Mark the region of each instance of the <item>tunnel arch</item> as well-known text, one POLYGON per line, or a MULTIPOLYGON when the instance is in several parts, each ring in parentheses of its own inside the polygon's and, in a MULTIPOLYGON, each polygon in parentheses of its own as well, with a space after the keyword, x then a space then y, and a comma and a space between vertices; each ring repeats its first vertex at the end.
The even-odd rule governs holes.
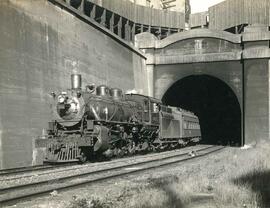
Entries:
POLYGON ((223 81, 213 76, 207 75, 190 75, 178 80, 167 89, 162 98, 163 103, 173 106, 177 106, 193 112, 199 117, 202 134, 202 142, 208 144, 219 144, 237 146, 242 145, 241 138, 241 108, 237 97, 231 88, 223 81))

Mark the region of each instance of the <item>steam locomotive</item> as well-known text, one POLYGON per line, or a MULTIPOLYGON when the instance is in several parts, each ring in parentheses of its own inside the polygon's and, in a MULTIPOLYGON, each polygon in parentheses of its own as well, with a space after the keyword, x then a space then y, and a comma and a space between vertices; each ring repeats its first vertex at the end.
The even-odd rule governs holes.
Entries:
POLYGON ((91 159, 103 156, 110 157, 149 151, 157 151, 175 148, 199 141, 201 137, 200 125, 198 117, 191 112, 175 107, 163 105, 160 100, 150 97, 138 94, 123 94, 121 90, 117 88, 111 89, 104 85, 97 86, 93 85, 87 85, 85 90, 82 90, 81 83, 82 78, 80 74, 71 74, 71 89, 64 92, 56 93, 51 93, 53 100, 52 106, 53 120, 49 122, 47 133, 36 140, 36 147, 42 147, 46 149, 45 162, 66 162, 77 161, 84 162, 91 159))

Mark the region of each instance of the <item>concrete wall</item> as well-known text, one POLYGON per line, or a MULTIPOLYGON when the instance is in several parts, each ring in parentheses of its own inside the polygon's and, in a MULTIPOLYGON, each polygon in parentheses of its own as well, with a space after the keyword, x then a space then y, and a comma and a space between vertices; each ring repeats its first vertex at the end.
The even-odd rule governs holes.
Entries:
POLYGON ((249 60, 245 61, 245 121, 245 125, 246 133, 245 137, 246 143, 250 143, 262 139, 269 139, 269 60, 265 59, 266 60, 249 60))
POLYGON ((245 84, 244 86, 245 96, 245 130, 246 134, 245 137, 246 143, 250 143, 262 139, 269 139, 269 105, 270 101, 269 90, 269 64, 270 50, 269 46, 270 42, 270 33, 267 25, 254 24, 245 28, 242 39, 244 47, 243 55, 245 84))
POLYGON ((47 122, 50 118, 50 112, 49 108, 50 100, 49 92, 63 90, 70 87, 70 75, 73 71, 77 71, 83 75, 83 86, 89 83, 106 84, 112 87, 118 87, 124 90, 136 88, 143 92, 145 80, 141 78, 143 74, 144 58, 130 49, 124 46, 87 24, 45 0, 0 0, 0 7, 0 75, 0 168, 8 168, 18 166, 32 165, 32 144, 34 139, 42 133, 42 129, 47 128, 47 122))
POLYGON ((270 40, 270 35, 269 28, 265 25, 256 24, 246 27, 243 33, 239 35, 232 34, 222 31, 204 29, 192 30, 185 32, 174 34, 162 40, 158 40, 150 34, 141 34, 137 36, 136 42, 139 47, 144 49, 148 58, 146 62, 146 68, 152 73, 148 78, 148 85, 152 85, 153 89, 148 92, 158 98, 162 98, 164 94, 174 83, 183 78, 192 75, 209 75, 218 78, 228 85, 233 91, 237 97, 241 107, 242 117, 242 129, 245 143, 250 143, 255 142, 261 139, 269 139, 270 129, 269 115, 270 107, 270 88, 269 77, 270 63, 269 65, 270 50, 269 46, 270 40))

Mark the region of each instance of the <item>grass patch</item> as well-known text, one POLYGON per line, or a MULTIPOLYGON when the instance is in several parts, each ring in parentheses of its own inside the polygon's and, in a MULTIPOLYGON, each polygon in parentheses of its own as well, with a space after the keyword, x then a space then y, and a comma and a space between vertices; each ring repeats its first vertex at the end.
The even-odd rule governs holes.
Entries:
POLYGON ((90 200, 88 200, 84 198, 73 198, 73 200, 69 203, 68 208, 108 208, 110 207, 108 203, 104 202, 103 202, 99 199, 98 198, 94 198, 90 200))
POLYGON ((91 199, 91 197, 86 199, 77 200, 73 200, 70 204, 69 208, 86 208, 90 207, 99 208, 115 207, 146 208, 168 208, 210 207, 249 208, 270 208, 270 142, 263 141, 249 149, 229 148, 215 155, 210 155, 206 158, 202 158, 194 162, 165 169, 159 169, 147 176, 145 175, 140 178, 125 181, 121 180, 116 186, 108 187, 105 193, 100 193, 98 198, 91 199))

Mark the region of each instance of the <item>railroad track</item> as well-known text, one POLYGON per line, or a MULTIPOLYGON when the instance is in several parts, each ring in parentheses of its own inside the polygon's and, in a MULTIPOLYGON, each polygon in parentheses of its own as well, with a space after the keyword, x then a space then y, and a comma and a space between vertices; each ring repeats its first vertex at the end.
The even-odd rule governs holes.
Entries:
POLYGON ((48 165, 44 164, 44 165, 31 166, 27 167, 21 167, 17 168, 5 169, 0 170, 0 177, 3 176, 10 176, 14 175, 27 173, 32 172, 46 170, 51 170, 59 168, 63 168, 64 167, 69 166, 72 164, 56 165, 48 165))
POLYGON ((160 156, 160 154, 145 160, 145 158, 141 161, 135 161, 128 164, 123 164, 108 168, 103 168, 98 170, 92 171, 85 171, 81 173, 76 173, 72 175, 30 183, 7 187, 0 189, 0 204, 4 205, 13 204, 20 200, 29 198, 44 194, 49 193, 55 190, 61 190, 93 183, 100 182, 106 180, 140 172, 152 169, 170 165, 177 163, 182 162, 207 155, 220 150, 224 148, 219 146, 208 146, 202 148, 196 149, 193 152, 194 155, 187 154, 187 152, 183 153, 175 152, 174 153, 160 156))
MULTIPOLYGON (((59 173, 77 169, 80 168, 84 168, 90 164, 85 163, 87 164, 76 165, 72 165, 71 167, 71 164, 65 165, 43 165, 28 167, 16 168, 10 169, 0 170, 0 182, 1 184, 1 181, 9 181, 24 178, 28 178, 40 176, 45 175, 52 173, 59 173)), ((112 164, 127 160, 132 160, 132 158, 130 157, 126 157, 122 158, 118 158, 117 160, 113 160, 108 162, 106 161, 101 162, 103 163, 98 163, 98 165, 94 165, 97 163, 90 163, 92 168, 93 167, 100 166, 104 165, 105 166, 108 164, 112 165, 112 164)), ((149 158, 154 156, 157 154, 168 155, 175 151, 175 152, 180 151, 181 151, 181 149, 177 149, 175 150, 167 151, 160 153, 150 153, 145 156, 139 155, 135 156, 141 159, 144 158, 149 158)), ((184 149, 190 150, 188 149, 190 148, 194 148, 194 146, 189 146, 184 149)))
POLYGON ((15 174, 27 172, 31 171, 40 170, 47 168, 49 168, 52 166, 50 165, 37 165, 39 166, 23 167, 16 168, 4 169, 0 170, 0 176, 12 175, 15 174))
MULTIPOLYGON (((23 178, 27 178, 40 176, 52 173, 59 173, 80 168, 84 168, 85 166, 83 165, 90 165, 86 163, 87 164, 75 165, 71 166, 71 164, 65 165, 42 165, 29 167, 25 167, 8 169, 0 170, 0 182, 3 181, 9 181, 23 178), (70 168, 67 167, 70 166, 70 168)), ((132 158, 128 157, 124 157, 117 160, 113 160, 108 162, 104 161, 103 162, 98 164, 98 166, 103 165, 118 163, 122 160, 129 160, 132 158)), ((145 158, 151 157, 151 153, 146 156, 142 156, 138 155, 136 157, 145 158)), ((161 153, 164 155, 170 154, 171 151, 161 153)), ((94 165, 95 167, 95 163, 91 163, 92 168, 94 165)), ((173 150, 176 151, 181 150, 179 149, 177 150, 173 150)))
MULTIPOLYGON (((38 168, 31 169, 31 167, 29 167, 25 172, 24 170, 20 171, 13 172, 0 174, 0 184, 2 180, 3 181, 9 181, 23 178, 27 178, 40 176, 52 173, 57 173, 64 172, 68 170, 73 170, 74 168, 73 165, 69 164, 67 165, 55 165, 57 166, 49 165, 42 165, 42 167, 38 168), (67 168, 70 167, 72 168, 67 168)), ((74 166, 81 167, 80 165, 74 165, 74 166)))

